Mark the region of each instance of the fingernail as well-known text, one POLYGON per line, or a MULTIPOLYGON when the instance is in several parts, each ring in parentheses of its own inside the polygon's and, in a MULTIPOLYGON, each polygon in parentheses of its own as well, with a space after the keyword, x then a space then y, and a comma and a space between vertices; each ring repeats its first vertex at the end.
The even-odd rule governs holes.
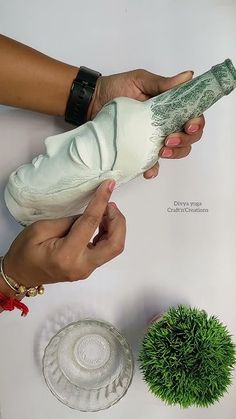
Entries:
POLYGON ((111 193, 113 191, 116 185, 116 182, 113 180, 109 182, 108 187, 108 189, 111 193))
POLYGON ((185 70, 187 71, 184 71, 178 74, 180 75, 185 74, 191 72, 193 76, 194 72, 195 71, 189 70, 185 70))
POLYGON ((177 137, 173 137, 171 138, 170 138, 166 141, 166 145, 169 146, 176 146, 180 144, 180 139, 177 137))
POLYGON ((165 148, 162 153, 162 157, 163 157, 167 158, 172 156, 173 153, 171 149, 169 149, 165 148))
POLYGON ((115 203, 114 202, 110 202, 108 205, 108 215, 110 219, 113 219, 116 215, 117 211, 117 207, 115 203))
POLYGON ((194 133, 198 131, 200 127, 199 126, 198 124, 190 124, 187 130, 189 133, 194 133))

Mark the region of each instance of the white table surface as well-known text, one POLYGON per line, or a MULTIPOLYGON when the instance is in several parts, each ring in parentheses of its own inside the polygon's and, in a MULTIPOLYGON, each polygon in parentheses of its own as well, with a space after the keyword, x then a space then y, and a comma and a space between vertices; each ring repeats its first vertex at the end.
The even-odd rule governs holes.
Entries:
MULTIPOLYGON (((106 320, 114 324, 125 334, 136 356, 139 341, 151 316, 173 304, 185 303, 205 309, 210 314, 216 314, 227 325, 232 334, 236 334, 235 286, 236 270, 236 216, 235 119, 236 97, 235 92, 205 113, 207 122, 203 140, 194 146, 190 157, 177 161, 162 161, 158 179, 146 182, 141 177, 114 193, 113 198, 126 216, 128 228, 125 253, 96 272, 85 282, 48 286, 44 297, 30 300, 30 315, 23 320, 17 312, 2 314, 0 320, 0 419, 49 419, 94 418, 94 414, 73 411, 56 400, 45 385, 41 370, 42 352, 50 336, 64 325, 76 319, 89 316, 106 320), (188 202, 193 201, 201 202, 207 213, 168 213, 167 208, 174 207, 174 201, 188 202)), ((163 75, 171 75, 190 68, 199 74, 229 56, 236 64, 236 4, 235 0, 161 1, 156 0, 142 1, 129 0, 89 2, 77 0, 62 1, 0 0, 0 31, 5 34, 59 59, 78 65, 85 65, 107 74, 141 67, 163 75)), ((4 253, 20 229, 7 212, 3 199, 3 188, 11 171, 44 150, 43 139, 47 136, 70 128, 59 119, 20 110, 2 108, 0 115, 1 172, 0 237, 0 252, 4 253)), ((220 403, 206 409, 167 407, 149 393, 136 367, 133 383, 126 396, 114 407, 96 414, 97 418, 197 419, 202 416, 206 419, 232 419, 236 417, 235 382, 220 403)))

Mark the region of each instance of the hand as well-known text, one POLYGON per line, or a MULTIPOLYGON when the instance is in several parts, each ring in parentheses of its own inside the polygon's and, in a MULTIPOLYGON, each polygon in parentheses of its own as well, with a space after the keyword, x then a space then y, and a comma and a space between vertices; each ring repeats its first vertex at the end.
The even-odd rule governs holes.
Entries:
POLYGON ((48 220, 38 221, 23 230, 12 244, 4 259, 4 263, 5 273, 14 279, 19 283, 27 287, 50 283, 66 281, 74 281, 87 278, 95 269, 115 257, 123 251, 126 231, 125 223, 125 219, 114 203, 108 203, 110 197, 115 185, 115 181, 109 180, 102 183, 93 197, 82 216, 78 217, 71 217, 54 220, 48 220), (97 228, 99 228, 98 234, 92 242, 90 241, 97 228))
MULTIPOLYGON (((145 70, 135 70, 123 73, 107 76, 103 76, 98 79, 94 95, 88 111, 88 119, 93 119, 100 109, 108 102, 114 98, 123 96, 143 101, 166 91, 177 85, 192 79, 193 73, 189 71, 184 72, 172 77, 164 77, 156 75, 145 70)), ((165 145, 160 151, 160 157, 167 158, 180 158, 185 157, 191 152, 191 145, 200 139, 202 135, 204 126, 204 117, 203 116, 190 120, 185 125, 184 132, 174 133, 167 137, 165 141, 165 145)), ((143 174, 146 179, 156 177, 158 173, 159 165, 158 163, 143 174)))

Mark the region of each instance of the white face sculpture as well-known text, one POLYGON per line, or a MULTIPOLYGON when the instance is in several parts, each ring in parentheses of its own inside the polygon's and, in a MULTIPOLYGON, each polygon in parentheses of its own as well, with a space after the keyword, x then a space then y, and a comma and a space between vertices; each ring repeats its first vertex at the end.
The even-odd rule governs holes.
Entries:
POLYGON ((93 192, 103 180, 110 178, 116 179, 117 185, 128 181, 142 173, 157 162, 159 151, 166 136, 173 132, 180 131, 189 119, 200 115, 223 96, 229 94, 236 86, 236 71, 231 61, 227 59, 224 63, 216 65, 212 69, 198 77, 174 88, 145 102, 141 102, 127 98, 117 98, 106 105, 99 113, 93 121, 66 133, 45 139, 46 154, 38 157, 30 164, 23 165, 11 175, 5 191, 5 200, 8 207, 15 219, 26 225, 40 219, 55 218, 76 214, 87 202, 93 192))
POLYGON ((147 102, 143 103, 127 98, 118 98, 107 104, 93 120, 69 132, 50 137, 45 140, 46 153, 33 159, 32 164, 25 164, 12 173, 5 191, 5 200, 8 207, 15 219, 26 225, 40 219, 61 217, 76 214, 87 202, 93 192, 103 180, 112 178, 116 180, 117 186, 137 176, 153 164, 153 158, 156 162, 158 153, 161 146, 161 139, 158 145, 149 140, 153 137, 154 128, 151 123, 151 112, 147 102))

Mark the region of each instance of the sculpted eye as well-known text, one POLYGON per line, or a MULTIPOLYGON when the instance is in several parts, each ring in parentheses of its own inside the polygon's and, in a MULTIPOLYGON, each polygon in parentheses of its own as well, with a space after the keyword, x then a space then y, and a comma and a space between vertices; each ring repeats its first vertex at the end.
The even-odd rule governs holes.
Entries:
POLYGON ((74 138, 71 143, 69 147, 69 154, 72 159, 75 163, 84 165, 88 167, 84 160, 83 160, 81 156, 77 145, 77 141, 76 138, 74 138))
POLYGON ((71 158, 74 162, 78 164, 94 170, 97 169, 101 169, 100 149, 99 148, 95 133, 90 131, 89 136, 86 129, 86 138, 84 134, 84 130, 81 130, 77 136, 72 140, 69 147, 68 152, 71 158))

